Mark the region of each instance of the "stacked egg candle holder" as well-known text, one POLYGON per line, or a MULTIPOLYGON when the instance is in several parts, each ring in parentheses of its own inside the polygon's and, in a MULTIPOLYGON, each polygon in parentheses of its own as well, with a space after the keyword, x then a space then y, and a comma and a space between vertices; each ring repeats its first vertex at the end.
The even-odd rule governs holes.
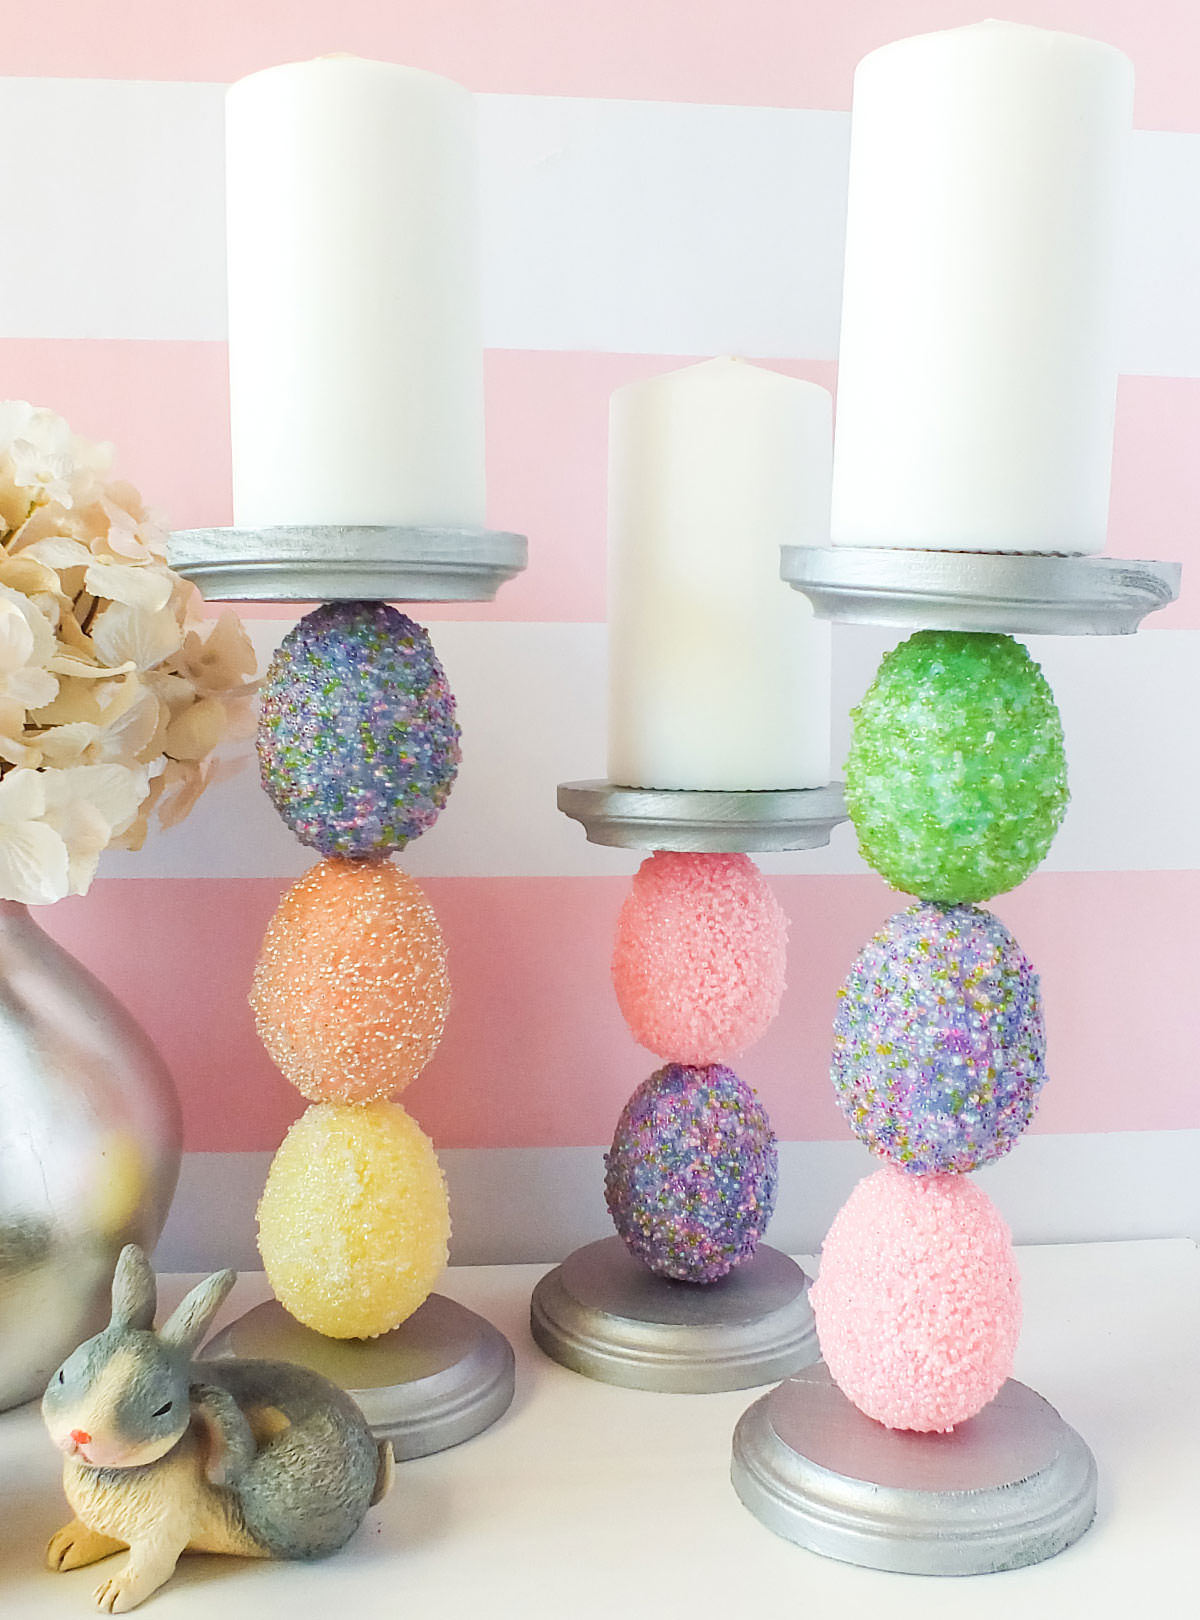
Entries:
POLYGON ((744 1413, 733 1436, 732 1482, 744 1505, 775 1533, 827 1557, 889 1571, 942 1575, 984 1573, 1042 1561, 1083 1535, 1096 1513, 1097 1470, 1087 1444, 1040 1395, 1010 1377, 1022 1316, 1015 1260, 1006 1223, 969 1173, 1005 1155, 1031 1121, 1044 1077, 1045 1041, 1039 977, 1011 934, 982 904, 1022 882, 1045 857, 1068 803, 1062 727, 1050 687, 1014 633, 1125 633, 1178 593, 1179 565, 1089 557, 784 549, 783 576, 809 595, 819 616, 918 629, 886 658, 858 709, 846 772, 846 799, 865 860, 916 903, 889 919, 859 955, 838 998, 832 1076, 842 1113, 883 1166, 858 1184, 830 1227, 812 1296, 822 1360, 780 1385, 744 1413))
POLYGON ((424 1067, 438 1046, 451 996, 445 949, 433 908, 419 886, 390 858, 432 825, 448 799, 461 756, 454 698, 426 631, 389 602, 487 600, 525 564, 525 540, 521 536, 462 530, 318 527, 187 531, 172 537, 172 564, 213 600, 325 602, 298 622, 279 646, 264 680, 258 746, 262 784, 291 831, 323 858, 286 892, 268 928, 250 994, 260 1036, 276 1065, 311 1104, 289 1132, 272 1163, 258 1211, 260 1254, 276 1298, 250 1311, 216 1337, 206 1354, 282 1360, 308 1365, 346 1387, 400 1460, 438 1451, 481 1432, 507 1410, 514 1392, 514 1352, 495 1326, 433 1289, 447 1263, 451 1221, 446 1186, 432 1143, 396 1098, 424 1067))
POLYGON ((539 1281, 531 1300, 531 1328, 538 1346, 562 1365, 601 1381, 645 1390, 706 1393, 765 1384, 811 1362, 817 1354, 807 1276, 791 1258, 760 1241, 774 1208, 777 1176, 776 1136, 760 1100, 728 1065, 763 1035, 778 1011, 786 968, 786 918, 748 851, 815 848, 828 842, 832 827, 845 819, 841 785, 805 790, 741 792, 631 789, 600 781, 560 785, 558 806, 583 824, 591 842, 648 851, 619 914, 612 975, 619 1004, 634 1039, 666 1062, 635 1090, 620 1117, 605 1163, 605 1199, 618 1234, 581 1247, 539 1281))

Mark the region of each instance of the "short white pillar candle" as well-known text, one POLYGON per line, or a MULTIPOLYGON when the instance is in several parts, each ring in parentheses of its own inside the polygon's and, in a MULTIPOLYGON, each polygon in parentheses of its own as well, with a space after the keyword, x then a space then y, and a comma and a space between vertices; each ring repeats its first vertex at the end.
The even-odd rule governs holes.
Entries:
POLYGON ((670 789, 761 790, 822 787, 830 777, 830 627, 815 620, 809 603, 780 579, 780 545, 827 543, 832 401, 825 388, 722 357, 616 390, 611 403, 609 485, 609 608, 610 685, 608 775, 617 784, 670 789))

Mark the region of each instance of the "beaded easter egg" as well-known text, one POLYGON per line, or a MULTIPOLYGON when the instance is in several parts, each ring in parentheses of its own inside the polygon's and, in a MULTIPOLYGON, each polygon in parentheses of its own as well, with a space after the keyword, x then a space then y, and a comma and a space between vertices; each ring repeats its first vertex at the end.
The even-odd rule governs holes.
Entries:
POLYGON ((846 767, 846 800, 864 859, 894 887, 925 899, 954 903, 986 900, 1019 884, 1044 859, 1065 812, 1068 796, 1062 725, 1054 697, 1040 670, 1023 646, 1004 635, 922 630, 884 657, 872 686, 852 715, 855 729, 846 767))
POLYGON ((835 1017, 832 1078, 839 1104, 856 1136, 874 1152, 912 1173, 972 1171, 1004 1155, 1032 1120, 1045 1076, 1045 1038, 1039 976, 1013 937, 996 916, 974 907, 920 903, 891 918, 859 954, 840 993, 835 1017))
POLYGON ((301 842, 329 856, 376 857, 400 849, 431 826, 446 803, 460 760, 459 732, 452 693, 426 630, 389 605, 369 602, 334 602, 311 612, 287 635, 271 661, 262 689, 258 752, 262 784, 279 813, 301 842))
POLYGON ((393 1329, 415 1312, 431 1292, 447 1262, 450 1222, 445 1182, 430 1140, 399 1104, 377 1103, 365 1106, 314 1104, 293 1126, 274 1157, 258 1209, 259 1247, 265 1270, 277 1299, 296 1319, 330 1338, 372 1338, 393 1329))
POLYGON ((995 1396, 1010 1373, 1020 1328, 1021 1308, 1017 1274, 1009 1230, 988 1197, 969 1178, 955 1175, 909 1176, 889 1165, 859 1183, 834 1220, 823 1245, 819 1276, 810 1293, 821 1351, 835 1382, 859 1409, 888 1428, 946 1433, 978 1412, 995 1396))
POLYGON ((777 1180, 777 1137, 756 1094, 730 1070, 718 1065, 702 1067, 668 1064, 639 1086, 621 1114, 606 1161, 605 1196, 615 1227, 632 1254, 661 1276, 700 1283, 714 1282, 753 1254, 773 1212, 777 1180))
POLYGON ((249 993, 260 1038, 283 1075, 312 1100, 363 1103, 398 1093, 422 1070, 439 1043, 449 1003, 450 988, 444 943, 432 908, 418 884, 394 863, 330 860, 319 863, 287 890, 268 927, 249 993))
POLYGON ((612 969, 618 1003, 635 1039, 657 1055, 680 1064, 701 1066, 721 1063, 741 1053, 759 1039, 777 1013, 785 986, 787 920, 763 875, 747 855, 656 852, 641 863, 619 914, 612 969))

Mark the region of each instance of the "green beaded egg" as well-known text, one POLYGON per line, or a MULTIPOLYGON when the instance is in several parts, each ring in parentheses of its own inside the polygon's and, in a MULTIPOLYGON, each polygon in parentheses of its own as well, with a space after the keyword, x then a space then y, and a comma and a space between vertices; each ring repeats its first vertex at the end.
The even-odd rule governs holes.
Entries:
POLYGON ((1018 885, 1043 861, 1062 819, 1069 799, 1061 719, 1049 684, 1025 648, 1006 635, 922 630, 884 657, 870 690, 852 713, 855 731, 846 767, 846 798, 864 859, 895 888, 926 900, 950 904, 983 902, 1018 885))

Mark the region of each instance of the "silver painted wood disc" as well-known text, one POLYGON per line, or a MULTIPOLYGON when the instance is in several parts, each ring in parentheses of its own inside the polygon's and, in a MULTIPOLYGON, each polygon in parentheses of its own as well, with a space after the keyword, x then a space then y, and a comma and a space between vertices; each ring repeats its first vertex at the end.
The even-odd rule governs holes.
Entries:
POLYGON ((847 1563, 899 1573, 961 1575, 996 1572, 1039 1562, 1067 1548, 1087 1530, 1096 1514, 1096 1462, 1085 1443, 1045 1400, 1023 1384, 1010 1379, 982 1412, 946 1435, 890 1431, 859 1412, 833 1382, 823 1362, 802 1371, 752 1405, 738 1423, 733 1440, 732 1483, 742 1502, 769 1530, 812 1551, 847 1563))
POLYGON ((554 1361, 601 1382, 652 1391, 703 1394, 751 1387, 775 1381, 819 1356, 805 1273, 788 1256, 762 1244, 753 1257, 713 1284, 688 1283, 657 1276, 631 1255, 618 1235, 583 1246, 538 1282, 531 1300, 531 1331, 536 1342, 554 1361))
POLYGON ((599 780, 559 784, 557 795, 558 810, 583 825, 589 842, 621 848, 681 852, 760 852, 809 849, 827 845, 833 828, 847 819, 842 783, 809 790, 740 791, 665 790, 623 787, 599 780))
POLYGON ((286 526, 262 529, 215 528, 178 531, 168 539, 168 565, 198 587, 207 600, 293 602, 359 600, 423 602, 492 600, 501 586, 526 568, 528 547, 525 537, 510 532, 424 527, 349 526, 286 526))
POLYGON ((340 1340, 325 1337, 298 1323, 274 1299, 254 1308, 217 1335, 202 1352, 206 1358, 282 1360, 306 1366, 344 1388, 359 1405, 378 1439, 391 1439, 397 1460, 409 1460, 452 1447, 483 1431, 503 1415, 512 1401, 515 1385, 515 1357, 507 1339, 488 1321, 447 1297, 433 1293, 407 1321, 391 1332, 370 1340, 340 1340))
POLYGON ((783 547, 781 577, 810 599, 819 618, 908 629, 935 629, 1022 634, 1113 635, 1134 633, 1144 616, 1174 601, 1180 589, 1181 565, 1177 562, 1128 560, 1104 556, 1074 556, 843 547, 783 547))

